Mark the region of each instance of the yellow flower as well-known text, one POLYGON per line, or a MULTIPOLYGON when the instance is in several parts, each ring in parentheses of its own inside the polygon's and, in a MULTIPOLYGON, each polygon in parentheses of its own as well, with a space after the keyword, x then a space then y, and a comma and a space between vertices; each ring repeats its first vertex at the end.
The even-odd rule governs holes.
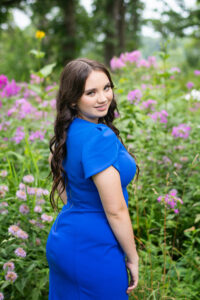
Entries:
POLYGON ((35 35, 35 36, 37 39, 41 39, 45 37, 45 32, 41 31, 38 30, 35 35))

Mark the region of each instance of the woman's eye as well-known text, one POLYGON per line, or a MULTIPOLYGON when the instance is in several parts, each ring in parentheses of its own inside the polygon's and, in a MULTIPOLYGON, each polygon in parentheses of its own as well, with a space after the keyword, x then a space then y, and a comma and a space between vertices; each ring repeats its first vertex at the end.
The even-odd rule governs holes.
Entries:
POLYGON ((93 93, 95 92, 91 92, 87 93, 87 95, 95 94, 93 93))
POLYGON ((105 89, 108 90, 109 90, 110 86, 106 86, 105 89))

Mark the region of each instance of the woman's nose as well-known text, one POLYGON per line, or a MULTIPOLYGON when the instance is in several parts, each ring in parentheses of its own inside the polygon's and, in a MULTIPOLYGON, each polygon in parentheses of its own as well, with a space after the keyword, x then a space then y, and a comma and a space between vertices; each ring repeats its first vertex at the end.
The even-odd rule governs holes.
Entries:
POLYGON ((107 101, 107 96, 106 98, 105 92, 101 92, 100 94, 99 92, 98 98, 98 102, 103 103, 107 101))

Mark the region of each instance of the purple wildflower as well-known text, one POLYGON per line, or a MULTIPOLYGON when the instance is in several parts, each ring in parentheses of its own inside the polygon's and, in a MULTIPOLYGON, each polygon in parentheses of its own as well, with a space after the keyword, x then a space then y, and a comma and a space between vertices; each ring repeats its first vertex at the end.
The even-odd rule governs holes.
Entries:
POLYGON ((4 201, 5 202, 1 202, 0 204, 0 207, 8 207, 8 203, 4 201))
POLYGON ((200 70, 195 70, 194 73, 194 75, 199 76, 200 74, 200 70))
POLYGON ((8 173, 6 170, 2 170, 0 173, 1 178, 2 177, 6 177, 8 173))
POLYGON ((2 292, 0 292, 0 300, 4 300, 4 296, 2 292))
POLYGON ((4 88, 8 82, 8 78, 4 75, 2 75, 4 74, 0 75, 0 89, 4 88))
POLYGON ((176 67, 174 67, 170 69, 170 72, 175 73, 180 73, 181 72, 180 68, 176 67))
POLYGON ((177 207, 181 204, 183 204, 183 203, 182 199, 181 199, 176 196, 177 192, 177 190, 173 189, 169 192, 169 193, 163 196, 159 196, 157 199, 157 201, 167 206, 168 209, 172 209, 173 210, 176 215, 179 211, 177 207))
POLYGON ((129 92, 127 98, 130 103, 133 103, 134 100, 134 104, 138 104, 142 96, 142 92, 138 89, 134 89, 136 90, 133 90, 129 92))
POLYGON ((184 139, 188 138, 190 130, 191 130, 191 127, 189 126, 186 125, 188 124, 181 124, 176 127, 173 127, 172 132, 172 136, 174 136, 176 138, 181 137, 179 138, 184 138, 184 139))
POLYGON ((23 181, 26 183, 31 183, 35 180, 34 179, 33 175, 29 174, 31 175, 27 175, 23 177, 23 181))
POLYGON ((147 109, 154 110, 155 109, 153 105, 156 105, 157 103, 157 101, 151 99, 147 99, 149 100, 142 102, 141 107, 140 105, 141 109, 147 109))
POLYGON ((17 232, 21 229, 16 225, 12 225, 8 228, 8 232, 15 236, 16 236, 17 232))
POLYGON ((14 141, 15 141, 16 144, 18 144, 22 141, 20 140, 23 140, 25 136, 24 130, 23 132, 23 127, 21 126, 19 127, 17 127, 16 131, 15 136, 10 139, 14 141))
POLYGON ((23 239, 28 239, 28 234, 24 231, 20 229, 19 229, 16 234, 17 237, 23 239))
POLYGON ((167 119, 168 113, 164 110, 160 111, 162 112, 156 112, 152 114, 147 114, 155 121, 159 120, 161 124, 162 123, 167 123, 167 119))
POLYGON ((18 190, 16 193, 16 196, 20 199, 26 201, 27 199, 26 192, 22 190, 18 190))
POLYGON ((36 205, 41 205, 45 203, 45 200, 43 199, 39 199, 36 201, 36 205))
POLYGON ((141 52, 137 50, 133 50, 135 51, 123 53, 120 55, 120 59, 124 62, 132 62, 130 63, 136 62, 140 59, 141 55, 141 52))
POLYGON ((53 219, 53 217, 48 215, 44 213, 41 215, 41 219, 46 222, 51 222, 53 219))
POLYGON ((9 271, 13 271, 15 267, 14 263, 10 261, 9 261, 5 263, 4 262, 3 269, 9 271))
POLYGON ((5 274, 5 278, 7 281, 14 282, 17 278, 18 277, 16 273, 11 271, 8 271, 6 275, 5 274))
POLYGON ((41 213, 42 211, 42 207, 38 205, 36 205, 34 209, 34 212, 41 213))
POLYGON ((124 62, 119 58, 115 57, 113 57, 110 62, 110 66, 112 70, 119 69, 125 66, 124 62))
POLYGON ((189 90, 190 89, 194 87, 194 83, 192 82, 187 82, 186 86, 189 90))
POLYGON ((46 130, 43 131, 43 132, 39 130, 35 132, 31 132, 29 138, 30 141, 35 141, 33 140, 38 139, 43 140, 46 132, 46 130))
POLYGON ((17 86, 15 80, 13 79, 10 83, 8 82, 3 89, 1 93, 1 97, 10 97, 16 95, 17 95, 21 88, 22 87, 17 86))
POLYGON ((20 247, 18 248, 14 251, 17 256, 20 257, 26 257, 26 251, 22 248, 20 247))
POLYGON ((20 205, 19 209, 20 213, 23 213, 21 214, 25 215, 29 213, 29 207, 25 204, 21 204, 23 205, 20 205))

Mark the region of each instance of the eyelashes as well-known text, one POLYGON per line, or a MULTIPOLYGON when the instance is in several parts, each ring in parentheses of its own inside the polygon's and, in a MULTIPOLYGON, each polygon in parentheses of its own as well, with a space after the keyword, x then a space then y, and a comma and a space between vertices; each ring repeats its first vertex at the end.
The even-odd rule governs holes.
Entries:
MULTIPOLYGON (((104 90, 108 88, 111 88, 111 85, 109 84, 105 86, 104 90)), ((89 92, 85 95, 90 95, 96 91, 90 91, 92 92, 89 92)))

